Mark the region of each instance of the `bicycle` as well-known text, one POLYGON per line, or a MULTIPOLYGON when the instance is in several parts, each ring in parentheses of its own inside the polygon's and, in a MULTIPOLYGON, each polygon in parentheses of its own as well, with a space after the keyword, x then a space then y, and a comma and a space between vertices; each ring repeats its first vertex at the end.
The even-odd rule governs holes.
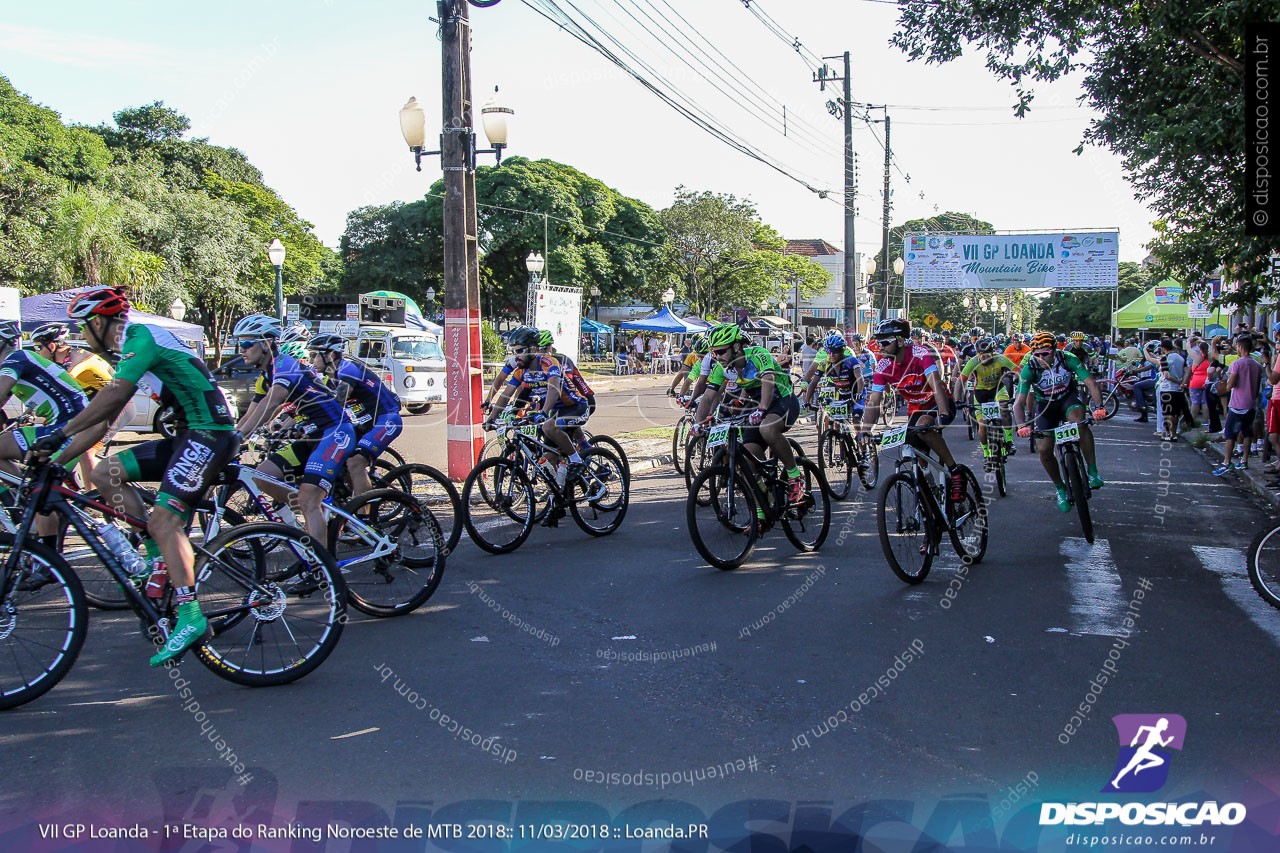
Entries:
POLYGON ((877 498, 877 526, 882 549, 894 574, 908 584, 918 584, 926 578, 945 532, 958 556, 970 563, 979 563, 985 554, 988 536, 986 505, 976 477, 967 466, 960 464, 964 485, 961 501, 954 503, 949 500, 949 471, 919 440, 920 433, 938 428, 905 425, 881 434, 880 453, 901 447, 894 472, 882 482, 877 498))
POLYGON ((985 429, 984 469, 994 474, 996 488, 999 496, 1003 497, 1007 495, 1006 466, 1007 460, 1007 449, 1004 437, 1004 417, 1000 402, 986 402, 979 405, 981 421, 985 429))
POLYGON ((869 491, 875 488, 879 477, 879 458, 873 448, 865 447, 855 440, 854 433, 850 427, 858 413, 851 412, 851 400, 829 401, 823 406, 826 428, 819 435, 818 462, 833 498, 838 501, 844 500, 852 492, 854 471, 865 490, 869 491))
POLYGON ((694 416, 696 409, 696 400, 691 399, 681 404, 684 411, 675 426, 672 438, 672 457, 673 465, 678 473, 682 475, 685 473, 685 458, 683 454, 689 443, 689 433, 694 421, 694 416))
MULTIPOLYGON (((1091 493, 1083 454, 1078 445, 1081 423, 1066 422, 1053 429, 1054 451, 1058 464, 1061 480, 1066 486, 1070 503, 1075 506, 1085 539, 1091 545, 1094 541, 1094 530, 1089 505, 1091 493)), ((1033 440, 1048 437, 1046 432, 1035 430, 1032 434, 1033 440)), ((1091 416, 1086 414, 1085 426, 1092 422, 1091 416)))
POLYGON ((629 504, 629 483, 621 461, 610 451, 596 445, 581 452, 583 467, 581 473, 561 487, 556 482, 556 468, 544 461, 547 453, 560 453, 554 445, 546 442, 539 425, 520 418, 485 427, 505 430, 508 453, 481 461, 467 477, 462 491, 463 519, 470 538, 482 549, 494 554, 509 553, 519 547, 528 537, 536 520, 545 519, 554 527, 567 508, 577 525, 591 536, 605 536, 615 531, 623 521, 629 504))
POLYGON ((707 431, 706 449, 714 452, 713 462, 693 479, 686 504, 686 517, 693 542, 700 555, 712 565, 722 570, 737 569, 750 556, 758 539, 779 521, 787 538, 798 551, 808 552, 820 549, 829 531, 831 511, 829 489, 821 471, 810 459, 798 455, 796 462, 802 469, 806 494, 799 504, 791 505, 787 499, 787 479, 776 456, 761 460, 745 448, 742 442, 742 425, 748 416, 741 415, 721 420, 707 431), (719 550, 722 539, 726 550, 719 550))
MULTIPOLYGON (((199 661, 218 676, 245 687, 285 684, 309 674, 326 659, 338 642, 346 619, 346 587, 329 551, 301 531, 271 522, 235 526, 209 541, 194 542, 196 587, 212 636, 190 649, 199 661)), ((142 530, 146 523, 88 499, 62 484, 67 469, 42 461, 27 467, 21 490, 24 509, 15 533, 0 532, 0 711, 34 700, 57 684, 73 666, 86 638, 87 604, 79 578, 60 555, 35 540, 32 529, 37 513, 52 511, 74 527, 123 590, 148 639, 159 645, 165 643, 176 620, 177 603, 172 585, 154 573, 145 595, 134 586, 117 554, 99 532, 99 523, 85 511, 91 509, 142 530)))
POLYGON ((1258 533, 1250 545, 1247 557, 1247 570, 1251 584, 1262 599, 1273 607, 1280 609, 1280 526, 1276 526, 1258 533))

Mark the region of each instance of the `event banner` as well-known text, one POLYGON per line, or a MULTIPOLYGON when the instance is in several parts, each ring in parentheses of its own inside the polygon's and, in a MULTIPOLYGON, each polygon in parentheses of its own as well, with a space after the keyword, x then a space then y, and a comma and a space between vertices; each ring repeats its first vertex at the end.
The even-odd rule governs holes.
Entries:
POLYGON ((904 239, 905 281, 907 291, 973 290, 1061 288, 1076 290, 1109 290, 1117 287, 1118 269, 1118 232, 1055 233, 1017 235, 907 234, 904 239))
POLYGON ((533 324, 536 328, 550 330, 553 335, 556 352, 567 354, 576 362, 579 357, 581 330, 581 290, 574 288, 562 288, 548 285, 537 288, 534 301, 533 324))

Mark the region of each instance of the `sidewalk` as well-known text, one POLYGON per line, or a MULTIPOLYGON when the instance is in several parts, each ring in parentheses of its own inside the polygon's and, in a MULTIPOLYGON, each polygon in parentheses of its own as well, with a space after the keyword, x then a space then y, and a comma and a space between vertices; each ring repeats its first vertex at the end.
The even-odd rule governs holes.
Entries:
MULTIPOLYGON (((1256 494, 1274 508, 1280 511, 1280 491, 1268 486, 1275 482, 1274 478, 1269 478, 1262 473, 1263 464, 1259 454, 1251 454, 1249 468, 1244 470, 1235 470, 1223 475, 1221 479, 1237 483, 1243 488, 1256 494)), ((1216 468, 1221 464, 1225 454, 1225 443, 1210 442, 1204 449, 1199 451, 1216 468)))

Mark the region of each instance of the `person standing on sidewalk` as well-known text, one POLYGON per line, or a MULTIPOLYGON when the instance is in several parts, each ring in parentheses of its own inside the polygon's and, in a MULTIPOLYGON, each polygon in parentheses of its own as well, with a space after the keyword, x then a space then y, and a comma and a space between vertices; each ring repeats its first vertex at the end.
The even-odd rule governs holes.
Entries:
MULTIPOLYGON (((1267 372, 1267 381, 1272 385, 1271 396, 1267 406, 1265 419, 1267 438, 1276 454, 1280 457, 1280 393, 1280 358, 1280 321, 1271 325, 1271 335, 1277 342, 1274 357, 1267 372)), ((1275 474, 1280 473, 1280 458, 1264 467, 1264 473, 1275 474)))
POLYGON ((1184 387, 1185 359, 1177 350, 1173 340, 1168 337, 1161 339, 1160 376, 1159 390, 1163 420, 1163 440, 1168 441, 1177 441, 1180 422, 1184 414, 1189 418, 1184 387))
POLYGON ((1220 385, 1220 390, 1229 391, 1230 396, 1224 432, 1225 443, 1223 464, 1212 472, 1216 476, 1221 476, 1231 470, 1235 441, 1239 437, 1242 448, 1242 461, 1234 466, 1238 470, 1247 469, 1251 441, 1253 436, 1253 425, 1258 399, 1258 390, 1263 372, 1262 366, 1250 356, 1253 340, 1248 334, 1237 336, 1235 344, 1238 356, 1228 368, 1225 380, 1220 385))

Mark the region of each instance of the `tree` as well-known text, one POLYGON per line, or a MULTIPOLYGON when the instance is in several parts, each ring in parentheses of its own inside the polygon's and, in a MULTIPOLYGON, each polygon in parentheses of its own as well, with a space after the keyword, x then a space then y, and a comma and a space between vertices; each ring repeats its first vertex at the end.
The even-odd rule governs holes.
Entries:
POLYGON ((804 297, 820 292, 830 280, 828 272, 808 258, 784 253, 786 241, 772 228, 761 222, 754 204, 733 195, 693 191, 678 186, 674 203, 659 215, 668 236, 665 276, 654 283, 656 288, 669 286, 698 314, 709 315, 740 307, 756 312, 763 301, 775 303, 791 294, 796 283, 804 297))
POLYGON ((344 265, 343 288, 355 293, 383 289, 406 293, 412 296, 424 295, 429 286, 442 291, 437 255, 427 250, 432 241, 441 239, 437 225, 434 229, 428 219, 428 205, 423 201, 409 203, 393 202, 389 204, 362 207, 348 213, 339 251, 344 265))
POLYGON ((1245 164, 1242 51, 1245 22, 1272 19, 1276 6, 1268 0, 1136 0, 1081 0, 1070 4, 1038 0, 976 0, 960 3, 904 0, 893 42, 913 59, 942 64, 960 56, 967 44, 985 51, 988 69, 1019 87, 1015 114, 1025 116, 1034 98, 1033 82, 1049 82, 1082 70, 1082 100, 1101 114, 1086 132, 1082 143, 1108 147, 1122 158, 1137 197, 1157 212, 1156 239, 1149 246, 1165 274, 1197 279, 1223 265, 1244 282, 1239 299, 1251 304, 1263 290, 1261 275, 1276 241, 1244 234, 1245 164))
MULTIPOLYGON (((1079 329, 1089 334, 1108 334, 1111 328, 1112 293, 1065 292, 1054 291, 1041 304, 1041 321, 1044 328, 1057 332, 1067 333, 1079 329)), ((1121 307, 1141 295, 1154 284, 1149 273, 1133 262, 1120 262, 1119 269, 1117 304, 1121 307)))
POLYGON ((162 101, 157 100, 149 105, 121 110, 112 115, 119 129, 113 132, 119 136, 119 144, 128 147, 139 147, 145 145, 157 145, 164 142, 179 141, 190 128, 191 124, 188 117, 164 105, 162 101))

